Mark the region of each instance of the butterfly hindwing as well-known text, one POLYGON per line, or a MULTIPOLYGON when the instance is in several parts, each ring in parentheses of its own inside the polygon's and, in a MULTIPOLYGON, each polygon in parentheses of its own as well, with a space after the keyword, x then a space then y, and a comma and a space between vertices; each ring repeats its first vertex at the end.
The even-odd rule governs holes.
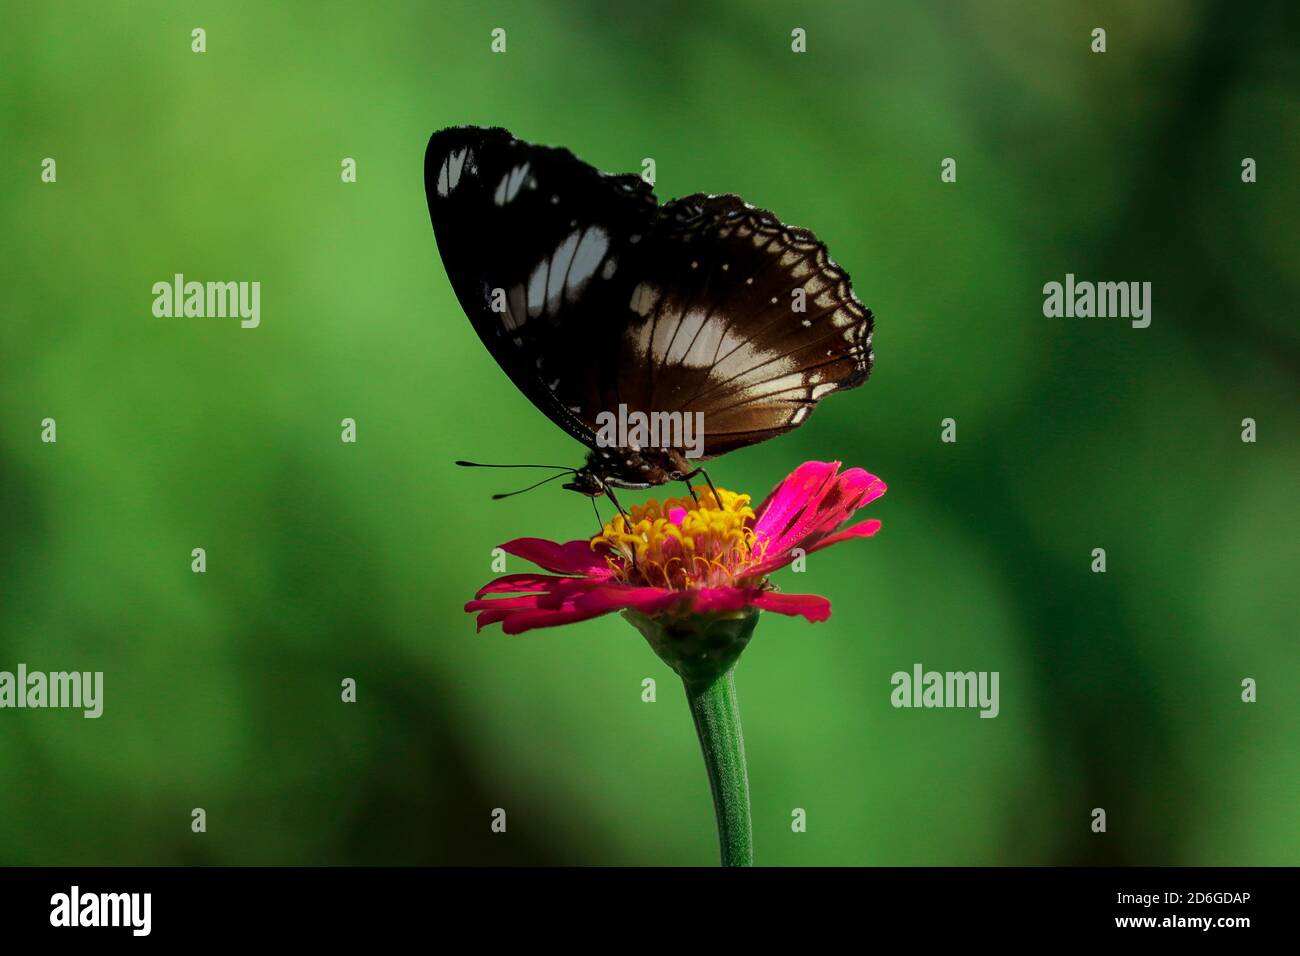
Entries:
POLYGON ((853 295, 848 276, 830 258, 825 246, 809 231, 788 227, 770 213, 750 206, 738 197, 694 195, 666 204, 642 262, 643 273, 629 300, 632 311, 623 342, 623 361, 628 378, 641 376, 637 405, 646 409, 702 413, 707 458, 769 438, 802 423, 818 400, 833 391, 855 387, 865 381, 871 369, 872 316, 853 295))

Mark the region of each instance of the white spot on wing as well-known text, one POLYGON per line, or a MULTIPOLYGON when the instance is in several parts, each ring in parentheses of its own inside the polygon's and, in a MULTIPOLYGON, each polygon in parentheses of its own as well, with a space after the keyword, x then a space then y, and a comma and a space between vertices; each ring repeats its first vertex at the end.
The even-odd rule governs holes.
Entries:
MULTIPOLYGON (((797 370, 798 363, 790 355, 783 356, 758 349, 753 343, 747 342, 728 355, 729 346, 727 340, 733 338, 730 330, 723 341, 720 360, 713 366, 713 376, 729 381, 729 388, 740 390, 749 395, 752 386, 756 388, 766 381, 797 370)), ((767 387, 759 391, 766 393, 767 387)))
POLYGON ((512 201, 517 195, 529 170, 529 163, 524 163, 513 170, 509 176, 509 182, 505 198, 506 203, 512 201))
POLYGON ((639 283, 633 291, 629 306, 634 312, 643 317, 648 317, 656 306, 660 294, 658 289, 645 283, 639 283))
POLYGON ((608 237, 602 229, 593 226, 587 229, 573 257, 572 265, 568 273, 568 289, 576 293, 594 273, 608 249, 609 244, 608 237))
POLYGON ((545 297, 547 268, 547 260, 542 260, 534 269, 530 277, 528 289, 528 316, 535 317, 541 313, 545 297))
MULTIPOLYGON (((672 342, 672 337, 676 327, 676 322, 669 317, 678 313, 675 307, 663 312, 656 323, 648 323, 647 328, 653 327, 653 337, 649 344, 650 355, 654 357, 656 362, 664 362, 672 342)), ((669 306, 676 306, 670 299, 669 306)))
POLYGON ((710 368, 714 363, 715 354, 721 354, 719 347, 722 343, 724 323, 715 316, 713 321, 705 322, 700 330, 694 346, 684 359, 683 364, 688 367, 701 368, 710 368))
POLYGON ((757 384, 751 391, 756 391, 761 388, 762 394, 774 393, 802 388, 806 385, 803 375, 797 371, 757 384))
POLYGON ((449 157, 448 174, 448 191, 454 190, 459 182, 467 153, 468 149, 462 149, 457 151, 452 152, 449 157))
POLYGON ((575 231, 568 236, 556 250, 551 259, 550 276, 547 284, 546 295, 548 309, 553 314, 558 311, 561 294, 564 288, 565 276, 570 270, 579 241, 579 232, 575 231))
MULTIPOLYGON (((687 311, 677 326, 676 335, 672 342, 669 352, 664 360, 665 364, 677 364, 685 358, 688 350, 701 330, 707 318, 707 311, 697 308, 687 311)), ((698 362, 699 356, 697 352, 694 356, 698 362)), ((708 354, 708 358, 712 357, 711 349, 708 354)))

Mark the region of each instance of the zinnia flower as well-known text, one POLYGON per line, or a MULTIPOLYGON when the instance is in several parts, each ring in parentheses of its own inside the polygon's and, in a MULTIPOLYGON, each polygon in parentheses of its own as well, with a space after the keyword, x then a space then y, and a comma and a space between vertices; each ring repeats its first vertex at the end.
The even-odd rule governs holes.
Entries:
POLYGON ((807 555, 844 540, 872 536, 881 526, 874 518, 838 530, 856 511, 886 492, 885 482, 857 467, 839 473, 840 463, 811 461, 794 470, 757 508, 750 507, 750 496, 718 489, 719 502, 709 488, 698 488, 699 502, 687 496, 631 506, 630 519, 617 514, 594 539, 559 543, 536 538, 519 538, 501 545, 504 551, 538 565, 552 574, 521 573, 505 575, 482 587, 465 609, 477 613, 478 629, 497 622, 508 635, 580 621, 627 608, 651 617, 722 614, 756 608, 821 622, 830 616, 830 602, 817 595, 778 593, 767 576, 794 561, 798 549, 807 555), (516 596, 484 599, 502 593, 516 596))
POLYGON ((561 543, 524 537, 501 545, 506 552, 531 561, 551 573, 506 574, 483 587, 465 609, 477 613, 478 629, 497 622, 509 634, 575 622, 619 611, 645 636, 653 649, 683 680, 712 789, 723 865, 750 865, 753 853, 748 782, 733 668, 751 637, 762 609, 822 622, 830 615, 830 603, 821 596, 780 593, 769 582, 769 575, 800 557, 847 539, 872 536, 881 525, 874 519, 843 527, 854 513, 886 491, 883 481, 857 467, 840 472, 840 462, 806 462, 785 478, 757 508, 751 508, 749 495, 697 487, 693 496, 633 506, 629 516, 616 515, 595 538, 561 543))

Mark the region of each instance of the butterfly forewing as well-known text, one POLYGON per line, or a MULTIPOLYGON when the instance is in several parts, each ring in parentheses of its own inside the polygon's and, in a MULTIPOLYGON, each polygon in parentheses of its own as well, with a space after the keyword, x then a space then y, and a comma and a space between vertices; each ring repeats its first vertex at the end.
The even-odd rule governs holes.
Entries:
POLYGON ((589 446, 594 442, 594 417, 599 409, 617 403, 615 363, 621 329, 616 318, 627 309, 619 266, 653 224, 658 208, 650 187, 637 176, 606 176, 565 150, 533 146, 516 139, 504 130, 463 127, 435 133, 425 154, 426 193, 438 247, 458 299, 487 348, 519 388, 552 419, 589 446), (604 369, 592 366, 592 359, 602 355, 611 360, 604 369))

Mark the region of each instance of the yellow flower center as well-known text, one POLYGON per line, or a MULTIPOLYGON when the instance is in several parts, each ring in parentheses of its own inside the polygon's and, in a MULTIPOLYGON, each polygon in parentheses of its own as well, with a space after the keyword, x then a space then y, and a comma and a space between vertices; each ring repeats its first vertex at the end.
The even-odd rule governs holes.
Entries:
POLYGON ((591 542, 592 546, 607 545, 613 552, 606 559, 620 581, 681 590, 695 588, 748 585, 744 571, 761 557, 753 528, 755 515, 748 496, 718 488, 719 502, 708 487, 696 488, 698 503, 690 497, 666 499, 661 505, 656 499, 630 508, 629 519, 618 513, 591 542))

